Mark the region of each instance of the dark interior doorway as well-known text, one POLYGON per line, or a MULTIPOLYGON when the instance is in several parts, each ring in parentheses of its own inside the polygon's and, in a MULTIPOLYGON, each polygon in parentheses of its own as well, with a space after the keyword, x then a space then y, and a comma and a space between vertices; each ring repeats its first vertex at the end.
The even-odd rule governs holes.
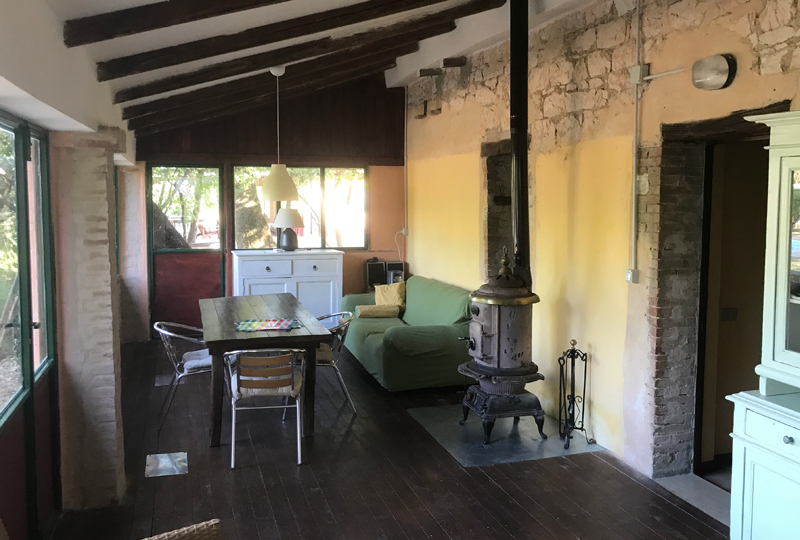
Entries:
POLYGON ((696 449, 695 473, 730 492, 733 415, 733 404, 724 398, 729 395, 758 388, 758 378, 754 370, 761 358, 761 342, 768 176, 768 153, 765 140, 722 142, 708 146, 706 184, 710 183, 704 203, 706 211, 703 282, 700 289, 705 305, 705 330, 703 338, 699 341, 703 388, 698 393, 699 425, 699 445, 696 449))

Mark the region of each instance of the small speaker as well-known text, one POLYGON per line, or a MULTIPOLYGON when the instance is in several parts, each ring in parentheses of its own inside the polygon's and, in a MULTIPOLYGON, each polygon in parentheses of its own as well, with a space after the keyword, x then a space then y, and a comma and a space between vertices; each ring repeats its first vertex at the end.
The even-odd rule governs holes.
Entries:
POLYGON ((365 262, 365 280, 368 289, 372 289, 377 285, 382 285, 386 284, 386 262, 370 261, 365 262))
POLYGON ((404 264, 402 261, 390 261, 385 263, 386 265, 386 280, 387 284, 391 284, 406 280, 405 279, 404 264))

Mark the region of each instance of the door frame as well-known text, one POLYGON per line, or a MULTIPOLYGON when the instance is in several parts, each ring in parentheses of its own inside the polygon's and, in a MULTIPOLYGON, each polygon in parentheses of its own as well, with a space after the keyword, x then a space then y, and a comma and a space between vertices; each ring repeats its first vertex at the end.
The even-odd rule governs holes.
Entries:
POLYGON ((22 387, 12 399, 0 412, 0 431, 4 428, 10 417, 21 410, 23 424, 25 460, 25 490, 28 533, 37 538, 48 538, 53 531, 61 509, 61 458, 57 336, 55 306, 56 298, 54 242, 49 167, 49 138, 46 130, 0 109, 0 125, 14 133, 17 219, 17 244, 20 306, 22 374, 22 387), (44 311, 41 315, 44 320, 47 355, 35 370, 33 366, 32 276, 30 266, 30 222, 28 192, 30 179, 27 173, 28 163, 32 160, 31 147, 33 138, 39 141, 40 205, 37 209, 41 218, 42 251, 41 272, 44 288, 44 311), (39 523, 38 484, 37 474, 35 389, 38 381, 49 376, 49 404, 51 451, 51 469, 54 513, 46 523, 39 523))

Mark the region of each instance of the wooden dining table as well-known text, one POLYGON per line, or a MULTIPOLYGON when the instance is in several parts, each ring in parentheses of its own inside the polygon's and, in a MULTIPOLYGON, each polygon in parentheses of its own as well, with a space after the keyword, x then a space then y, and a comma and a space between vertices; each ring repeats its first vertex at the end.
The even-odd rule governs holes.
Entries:
POLYGON ((212 424, 210 430, 210 446, 218 446, 220 442, 223 404, 224 376, 223 354, 237 350, 273 348, 296 348, 305 350, 303 390, 303 436, 313 435, 316 376, 316 351, 322 342, 330 342, 333 336, 327 328, 321 323, 290 293, 273 294, 202 299, 200 303, 204 340, 213 359, 211 388, 212 424), (288 331, 236 332, 236 323, 252 319, 297 319, 302 327, 288 331))

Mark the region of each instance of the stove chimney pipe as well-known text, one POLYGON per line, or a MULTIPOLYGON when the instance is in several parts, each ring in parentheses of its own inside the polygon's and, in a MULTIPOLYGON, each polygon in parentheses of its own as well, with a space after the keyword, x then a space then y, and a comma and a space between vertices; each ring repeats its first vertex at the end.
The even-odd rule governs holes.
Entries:
POLYGON ((528 18, 528 0, 510 0, 510 119, 512 195, 512 229, 514 245, 514 274, 519 276, 527 286, 531 287, 528 193, 528 18))

